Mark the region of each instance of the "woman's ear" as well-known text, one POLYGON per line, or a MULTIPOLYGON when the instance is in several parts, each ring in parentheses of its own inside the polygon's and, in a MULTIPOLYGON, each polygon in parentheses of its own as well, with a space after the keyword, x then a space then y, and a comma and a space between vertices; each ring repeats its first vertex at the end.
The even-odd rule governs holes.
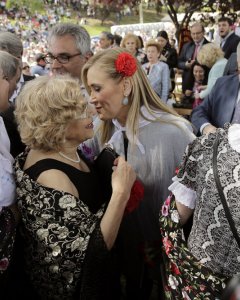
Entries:
POLYGON ((129 77, 125 77, 123 80, 123 86, 124 92, 124 96, 127 96, 128 97, 131 92, 132 88, 132 84, 130 79, 129 77))

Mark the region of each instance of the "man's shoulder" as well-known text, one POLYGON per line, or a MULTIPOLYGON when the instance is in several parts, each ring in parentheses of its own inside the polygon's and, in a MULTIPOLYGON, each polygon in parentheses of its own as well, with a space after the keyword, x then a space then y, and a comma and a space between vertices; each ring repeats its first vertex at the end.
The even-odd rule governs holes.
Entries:
POLYGON ((188 52, 189 51, 193 51, 194 47, 194 43, 193 41, 189 41, 189 42, 184 43, 181 49, 179 57, 181 61, 181 57, 182 59, 188 52))
POLYGON ((195 45, 193 41, 190 41, 188 42, 183 45, 182 50, 185 49, 186 49, 195 45))
POLYGON ((31 70, 37 70, 42 69, 42 67, 36 64, 36 65, 31 66, 31 70))
POLYGON ((221 77, 217 79, 216 84, 220 85, 221 86, 222 84, 232 82, 232 80, 236 79, 238 76, 238 74, 231 74, 233 75, 229 75, 221 76, 221 77))
POLYGON ((233 33, 227 38, 226 42, 230 42, 228 43, 233 42, 240 42, 240 37, 234 33, 233 33))

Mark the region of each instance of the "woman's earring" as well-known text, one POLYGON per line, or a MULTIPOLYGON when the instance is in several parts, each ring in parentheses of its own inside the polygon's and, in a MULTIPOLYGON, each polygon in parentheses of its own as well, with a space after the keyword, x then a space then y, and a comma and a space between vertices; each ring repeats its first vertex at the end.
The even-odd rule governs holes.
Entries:
POLYGON ((127 100, 129 99, 125 96, 123 100, 122 99, 122 103, 124 106, 128 105, 129 100, 127 100))

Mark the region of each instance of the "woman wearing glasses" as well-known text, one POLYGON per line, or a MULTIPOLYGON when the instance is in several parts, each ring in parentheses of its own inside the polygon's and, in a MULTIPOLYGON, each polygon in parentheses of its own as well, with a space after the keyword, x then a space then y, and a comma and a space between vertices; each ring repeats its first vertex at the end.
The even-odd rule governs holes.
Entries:
POLYGON ((81 289, 81 299, 107 299, 107 281, 105 284, 109 251, 113 246, 131 189, 133 183, 135 179, 135 173, 122 157, 115 161, 116 167, 112 177, 112 196, 108 207, 102 198, 98 177, 93 167, 77 148, 79 144, 93 136, 92 111, 82 97, 78 81, 68 75, 51 77, 41 76, 25 85, 17 100, 16 109, 16 117, 18 122, 21 137, 30 150, 20 155, 16 161, 17 193, 19 207, 22 215, 21 234, 22 244, 24 249, 22 273, 26 272, 25 277, 29 282, 23 296, 27 299, 79 299, 81 289), (89 280, 96 282, 94 290, 89 288, 89 280), (31 295, 26 294, 31 288, 35 292, 31 295))

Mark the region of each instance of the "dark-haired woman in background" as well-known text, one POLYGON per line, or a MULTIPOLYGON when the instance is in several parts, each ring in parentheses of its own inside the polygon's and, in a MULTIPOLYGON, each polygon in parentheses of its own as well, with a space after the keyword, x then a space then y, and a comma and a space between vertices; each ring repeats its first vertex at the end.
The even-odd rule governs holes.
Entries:
POLYGON ((167 32, 163 30, 163 31, 158 32, 157 36, 157 40, 160 44, 162 48, 161 56, 160 57, 160 61, 163 61, 167 63, 169 67, 170 73, 171 85, 171 90, 170 88, 171 93, 174 89, 175 87, 175 73, 174 68, 176 68, 177 67, 178 57, 176 49, 171 46, 169 42, 169 38, 167 32))
POLYGON ((186 89, 184 96, 186 100, 189 99, 189 102, 192 102, 192 108, 194 108, 200 104, 201 104, 202 100, 202 99, 194 96, 197 95, 203 90, 207 87, 209 68, 206 66, 202 65, 196 61, 192 64, 191 71, 189 74, 189 77, 187 82, 186 89))

